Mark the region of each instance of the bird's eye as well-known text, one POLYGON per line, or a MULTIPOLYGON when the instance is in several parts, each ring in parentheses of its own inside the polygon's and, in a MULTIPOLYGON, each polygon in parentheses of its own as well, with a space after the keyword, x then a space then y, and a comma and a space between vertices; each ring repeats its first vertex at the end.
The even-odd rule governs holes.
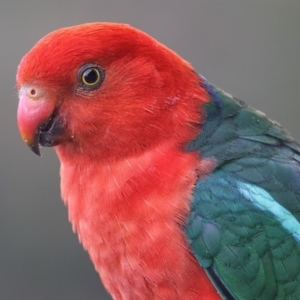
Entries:
POLYGON ((93 85, 97 84, 100 79, 100 75, 99 71, 95 68, 89 68, 85 70, 82 75, 82 81, 85 85, 89 86, 93 86, 93 85))
POLYGON ((102 69, 97 65, 91 64, 87 64, 80 68, 79 73, 80 86, 85 89, 92 90, 100 86, 104 79, 104 70, 102 69))

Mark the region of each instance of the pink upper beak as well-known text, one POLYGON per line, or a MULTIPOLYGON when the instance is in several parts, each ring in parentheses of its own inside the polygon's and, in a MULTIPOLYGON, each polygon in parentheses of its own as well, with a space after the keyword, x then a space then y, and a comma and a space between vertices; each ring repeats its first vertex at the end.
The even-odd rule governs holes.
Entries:
POLYGON ((39 138, 40 133, 41 129, 47 122, 53 113, 55 108, 55 100, 50 97, 46 97, 45 92, 41 89, 31 86, 23 86, 19 91, 19 101, 17 117, 18 125, 21 135, 23 139, 35 154, 40 155, 39 138))

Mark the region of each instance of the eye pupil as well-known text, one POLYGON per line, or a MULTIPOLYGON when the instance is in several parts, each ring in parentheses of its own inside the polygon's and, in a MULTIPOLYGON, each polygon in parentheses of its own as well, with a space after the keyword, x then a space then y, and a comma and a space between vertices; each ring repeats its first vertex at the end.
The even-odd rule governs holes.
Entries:
POLYGON ((82 79, 83 83, 90 86, 90 85, 94 85, 99 82, 100 78, 100 74, 98 70, 95 68, 89 68, 85 70, 82 75, 82 79))
POLYGON ((105 76, 105 70, 98 65, 98 64, 87 63, 78 69, 77 76, 78 88, 79 88, 81 92, 89 92, 99 88, 104 80, 105 76))

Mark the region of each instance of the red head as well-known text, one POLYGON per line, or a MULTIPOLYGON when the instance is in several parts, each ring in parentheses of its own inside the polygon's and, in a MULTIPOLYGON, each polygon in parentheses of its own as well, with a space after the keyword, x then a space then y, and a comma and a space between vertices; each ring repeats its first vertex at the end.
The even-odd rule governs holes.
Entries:
POLYGON ((136 154, 146 149, 167 141, 176 144, 184 143, 196 136, 201 118, 201 107, 208 97, 200 85, 200 80, 188 63, 182 59, 175 53, 144 33, 127 25, 108 23, 91 23, 57 30, 42 38, 23 58, 18 68, 17 83, 20 95, 18 114, 18 123, 22 137, 35 152, 39 155, 39 144, 46 146, 57 146, 61 150, 106 159, 115 159, 136 154))

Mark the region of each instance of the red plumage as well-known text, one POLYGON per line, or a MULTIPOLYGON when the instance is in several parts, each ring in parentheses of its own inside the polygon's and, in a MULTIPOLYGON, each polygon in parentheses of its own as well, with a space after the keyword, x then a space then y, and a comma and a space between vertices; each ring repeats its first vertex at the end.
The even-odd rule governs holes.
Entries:
MULTIPOLYGON (((58 114, 64 126, 67 141, 55 147, 61 162, 61 180, 62 196, 69 209, 69 218, 88 252, 106 287, 115 299, 216 299, 220 298, 188 247, 182 228, 188 214, 192 189, 198 176, 206 175, 214 165, 200 159, 197 153, 186 153, 182 147, 199 134, 202 115, 202 105, 209 101, 207 95, 190 65, 175 53, 144 33, 126 25, 106 23, 93 23, 58 30, 41 39, 23 59, 18 69, 17 82, 22 97, 31 97, 22 93, 22 88, 31 86, 42 93, 41 107, 50 99, 55 99, 55 109, 49 108, 49 115, 58 114), (85 63, 97 64, 105 70, 105 79, 100 87, 88 93, 78 88, 78 69, 85 63)), ((21 132, 29 142, 34 133, 25 131, 28 123, 27 104, 21 99, 18 120, 21 132)), ((37 126, 46 120, 37 115, 34 121, 37 126)))

